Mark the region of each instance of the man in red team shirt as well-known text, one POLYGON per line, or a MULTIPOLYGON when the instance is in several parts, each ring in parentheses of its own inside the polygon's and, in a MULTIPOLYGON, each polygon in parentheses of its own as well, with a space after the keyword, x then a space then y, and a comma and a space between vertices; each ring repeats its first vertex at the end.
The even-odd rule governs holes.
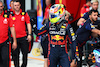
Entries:
POLYGON ((13 5, 14 7, 14 11, 15 11, 13 15, 12 13, 12 18, 11 22, 13 22, 15 26, 16 35, 17 41, 17 45, 18 43, 17 48, 17 49, 12 52, 12 59, 13 57, 15 67, 19 67, 19 58, 20 50, 21 50, 23 57, 22 56, 23 61, 21 62, 23 62, 21 66, 22 67, 26 67, 27 65, 28 50, 29 45, 28 44, 28 42, 32 41, 31 40, 31 29, 30 18, 28 14, 28 13, 22 11, 20 8, 21 5, 19 1, 15 0, 17 1, 14 1, 13 5), (28 35, 27 37, 26 31, 25 22, 27 25, 28 31, 28 35))
POLYGON ((17 48, 17 44, 15 32, 14 24, 10 22, 11 18, 12 17, 8 15, 6 11, 3 11, 4 6, 3 5, 2 1, 0 1, 0 54, 2 59, 3 65, 2 67, 9 67, 9 45, 7 45, 8 39, 8 28, 10 27, 11 32, 13 39, 13 44, 12 48, 15 50, 17 48))
POLYGON ((82 7, 80 12, 81 16, 82 17, 85 13, 90 11, 91 1, 92 0, 86 0, 86 4, 82 5, 84 6, 82 7))

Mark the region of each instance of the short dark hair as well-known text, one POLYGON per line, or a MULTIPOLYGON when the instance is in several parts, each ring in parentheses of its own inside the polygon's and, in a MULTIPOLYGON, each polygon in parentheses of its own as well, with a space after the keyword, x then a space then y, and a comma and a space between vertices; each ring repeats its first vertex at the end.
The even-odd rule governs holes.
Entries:
POLYGON ((91 15, 93 11, 94 13, 97 12, 98 14, 98 10, 90 10, 89 13, 89 15, 91 15))
POLYGON ((18 0, 13 0, 13 2, 19 2, 20 4, 20 1, 18 0))
POLYGON ((91 0, 86 0, 86 3, 91 2, 91 0))

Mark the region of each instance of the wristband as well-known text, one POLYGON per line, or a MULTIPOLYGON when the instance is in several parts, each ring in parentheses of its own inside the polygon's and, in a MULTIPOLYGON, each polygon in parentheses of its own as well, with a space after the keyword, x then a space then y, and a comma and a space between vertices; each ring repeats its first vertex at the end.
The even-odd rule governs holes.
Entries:
POLYGON ((32 34, 27 34, 30 35, 32 34))

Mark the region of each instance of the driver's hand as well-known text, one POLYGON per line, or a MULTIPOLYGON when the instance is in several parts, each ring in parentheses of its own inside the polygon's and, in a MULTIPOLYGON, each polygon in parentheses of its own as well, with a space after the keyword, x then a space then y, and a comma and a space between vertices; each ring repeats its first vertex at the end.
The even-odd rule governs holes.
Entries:
POLYGON ((77 67, 77 62, 74 61, 76 60, 72 60, 71 64, 69 65, 72 67, 77 67))

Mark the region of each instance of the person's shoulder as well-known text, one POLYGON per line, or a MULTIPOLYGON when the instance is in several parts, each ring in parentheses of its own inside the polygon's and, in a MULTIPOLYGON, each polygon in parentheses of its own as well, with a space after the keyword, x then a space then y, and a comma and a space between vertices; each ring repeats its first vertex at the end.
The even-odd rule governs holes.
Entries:
POLYGON ((91 20, 88 18, 85 23, 91 23, 91 20))
POLYGON ((89 13, 87 11, 82 18, 84 18, 86 21, 89 17, 89 13))
POLYGON ((82 9, 86 9, 87 7, 85 3, 82 7, 82 9))
POLYGON ((82 8, 86 9, 87 7, 85 3, 82 7, 82 8))
POLYGON ((3 10, 4 14, 3 15, 4 18, 9 18, 9 12, 8 14, 7 10, 3 10))
POLYGON ((27 12, 26 12, 22 10, 21 15, 26 15, 27 12))
POLYGON ((87 12, 83 15, 89 15, 89 12, 87 12))

